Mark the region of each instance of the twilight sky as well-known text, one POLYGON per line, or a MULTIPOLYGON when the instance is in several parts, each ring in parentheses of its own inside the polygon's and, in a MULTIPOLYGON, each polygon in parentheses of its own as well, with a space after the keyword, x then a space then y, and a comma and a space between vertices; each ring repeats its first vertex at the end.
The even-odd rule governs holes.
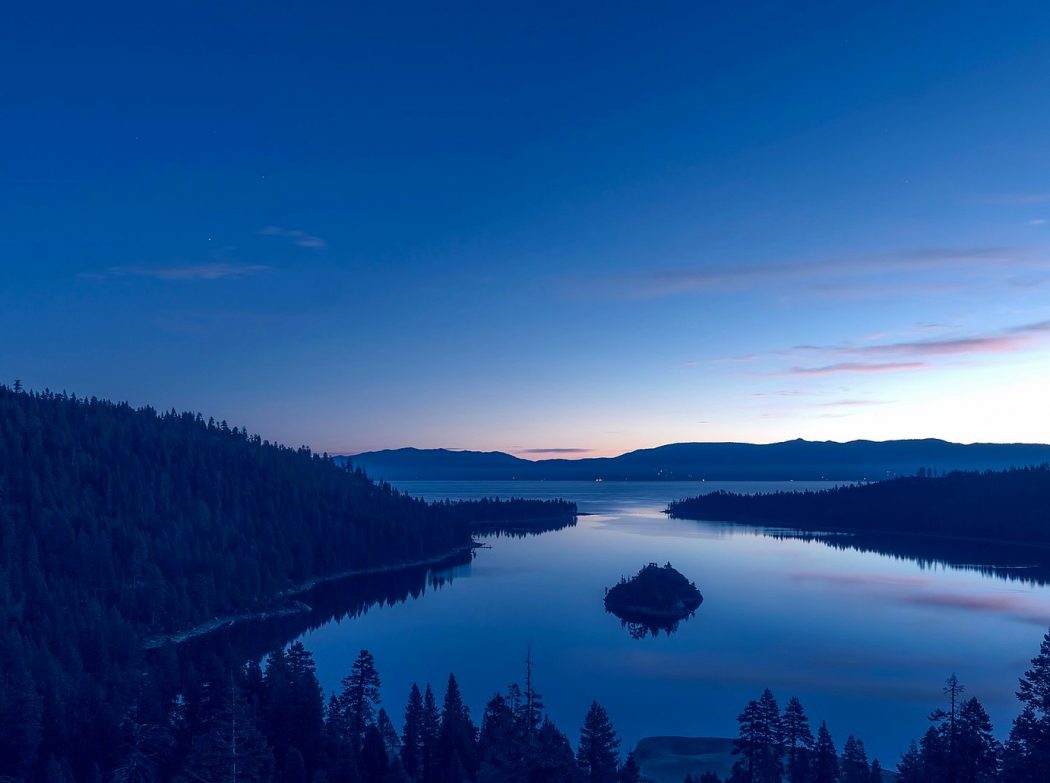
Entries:
POLYGON ((209 414, 283 442, 339 453, 406 445, 507 450, 525 456, 610 454, 672 441, 939 437, 962 441, 1050 441, 1050 3, 848 3, 338 3, 18 4, 0 26, 0 380, 209 414))

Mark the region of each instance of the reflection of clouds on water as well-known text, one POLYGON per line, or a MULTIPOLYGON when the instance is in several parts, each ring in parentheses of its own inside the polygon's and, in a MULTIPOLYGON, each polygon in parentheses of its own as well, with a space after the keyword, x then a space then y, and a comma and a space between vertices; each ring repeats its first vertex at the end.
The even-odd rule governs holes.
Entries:
POLYGON ((936 580, 930 577, 876 573, 860 574, 827 573, 811 571, 802 571, 788 574, 795 581, 818 581, 843 587, 866 588, 899 588, 895 590, 872 590, 876 597, 891 600, 903 605, 992 613, 1022 622, 1043 626, 1050 625, 1050 606, 1030 593, 1014 590, 983 594, 951 592, 935 589, 936 580))

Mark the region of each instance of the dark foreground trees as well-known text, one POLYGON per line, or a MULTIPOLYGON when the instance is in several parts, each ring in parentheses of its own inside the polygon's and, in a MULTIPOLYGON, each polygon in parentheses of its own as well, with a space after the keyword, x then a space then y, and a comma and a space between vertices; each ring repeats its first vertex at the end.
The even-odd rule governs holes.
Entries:
POLYGON ((490 699, 477 727, 451 674, 439 706, 431 687, 411 685, 400 732, 381 704, 378 672, 371 654, 362 650, 341 687, 325 706, 311 655, 299 642, 270 654, 264 669, 253 663, 230 670, 217 667, 180 690, 174 699, 146 697, 126 723, 129 742, 121 748, 121 759, 111 768, 96 768, 88 778, 77 778, 68 767, 53 759, 41 771, 45 783, 72 783, 77 780, 125 783, 480 783, 640 783, 640 770, 631 755, 621 766, 617 734, 604 708, 593 702, 584 719, 577 747, 542 713, 542 701, 530 684, 524 690, 516 685, 490 699))
MULTIPOLYGON (((62 394, 17 392, 0 385, 0 777, 42 779, 48 774, 90 780, 97 765, 103 772, 117 767, 127 716, 142 698, 145 644, 223 616, 273 608, 290 589, 322 576, 426 560, 469 548, 474 527, 518 529, 531 518, 542 516, 545 525, 572 524, 576 506, 560 501, 480 500, 461 503, 427 504, 304 448, 286 448, 195 413, 164 413, 62 394)), ((297 747, 308 768, 316 749, 297 747)), ((273 713, 260 718, 277 724, 286 719, 273 713)), ((316 715, 303 725, 316 729, 316 715)), ((279 762, 285 750, 273 747, 279 762)))

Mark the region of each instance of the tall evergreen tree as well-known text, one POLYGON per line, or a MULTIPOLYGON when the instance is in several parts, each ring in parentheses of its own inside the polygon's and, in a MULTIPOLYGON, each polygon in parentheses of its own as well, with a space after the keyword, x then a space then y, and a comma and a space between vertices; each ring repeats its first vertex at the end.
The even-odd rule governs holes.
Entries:
POLYGON ((641 772, 636 760, 633 752, 629 752, 619 773, 619 783, 641 783, 641 772))
POLYGON ((195 739, 185 767, 191 779, 211 783, 267 783, 272 779, 274 765, 273 756, 265 739, 256 727, 255 722, 235 684, 231 679, 219 710, 207 719, 204 732, 195 739))
POLYGON ((1041 643, 1038 655, 1032 659, 1031 668, 1026 671, 1021 679, 1017 694, 1022 706, 1022 712, 1015 720, 1004 753, 1004 773, 1012 783, 1033 783, 1050 780, 1050 631, 1048 631, 1041 643))
POLYGON ((840 762, 840 778, 843 783, 870 783, 870 768, 866 752, 863 743, 850 734, 845 742, 840 762))
POLYGON ((380 679, 373 656, 368 650, 362 649, 351 668, 351 673, 341 682, 342 688, 338 698, 338 709, 352 741, 360 749, 366 728, 375 723, 376 710, 380 702, 380 679))
POLYGON ((999 742, 994 736, 991 721, 986 711, 979 701, 974 697, 964 701, 958 711, 956 722, 956 762, 955 769, 958 780, 962 783, 993 783, 998 777, 1002 749, 999 742))
POLYGON ((782 719, 783 735, 788 779, 789 783, 806 783, 809 775, 810 755, 814 745, 814 739, 807 716, 799 699, 793 696, 789 700, 784 710, 782 719))
POLYGON ((871 783, 883 783, 883 773, 881 765, 878 759, 873 759, 870 769, 870 779, 871 783))
POLYGON ((830 733, 826 726, 826 722, 822 721, 818 731, 812 758, 811 779, 813 783, 836 783, 839 779, 839 769, 838 756, 830 733))
POLYGON ((784 735, 779 708, 771 691, 766 689, 758 701, 750 701, 738 718, 739 728, 738 738, 734 741, 734 753, 741 757, 734 765, 734 779, 748 783, 779 783, 783 772, 784 735))
POLYGON ((437 761, 440 732, 440 716, 435 697, 429 683, 425 690, 420 724, 421 750, 421 767, 423 783, 439 783, 440 770, 437 761))
POLYGON ((437 749, 437 763, 439 770, 439 776, 443 783, 461 783, 464 777, 473 778, 477 768, 476 753, 477 731, 470 717, 469 709, 464 705, 455 676, 450 673, 442 709, 440 733, 437 749))
POLYGON ((485 706, 478 742, 478 752, 480 763, 478 774, 479 783, 499 781, 501 783, 514 779, 515 771, 520 773, 521 768, 516 751, 516 722, 512 709, 502 695, 496 694, 485 706))
POLYGON ((913 741, 906 752, 902 756, 897 765, 897 783, 924 783, 925 779, 919 749, 916 743, 913 741))
POLYGON ((401 758, 403 769, 411 780, 418 781, 422 779, 422 764, 424 751, 423 744, 423 698, 417 684, 413 683, 405 709, 403 729, 401 739, 401 758))
POLYGON ((620 742, 605 709, 596 702, 593 702, 584 719, 577 751, 577 761, 587 783, 616 783, 620 742))

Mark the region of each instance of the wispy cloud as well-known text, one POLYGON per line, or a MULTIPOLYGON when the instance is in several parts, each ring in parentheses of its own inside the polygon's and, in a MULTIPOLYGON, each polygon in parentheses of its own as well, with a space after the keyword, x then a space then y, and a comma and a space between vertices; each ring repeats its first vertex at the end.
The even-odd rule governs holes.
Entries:
POLYGON ((1028 221, 1028 225, 1035 226, 1040 226, 1046 224, 1048 220, 1041 218, 1037 218, 1035 219, 1031 219, 1028 221))
POLYGON ((813 403, 811 407, 828 408, 853 407, 862 407, 887 404, 887 401, 881 400, 859 399, 842 399, 832 401, 813 403))
POLYGON ((1050 192, 1014 192, 1012 193, 1003 193, 990 195, 980 199, 985 203, 999 205, 1010 206, 1014 205, 1019 206, 1050 203, 1050 192))
POLYGON ((880 363, 844 362, 821 366, 809 367, 793 367, 787 370, 785 374, 800 376, 816 376, 851 373, 858 374, 871 374, 918 370, 928 368, 928 364, 916 361, 917 362, 894 362, 880 363))
POLYGON ((995 332, 954 338, 908 341, 868 345, 796 346, 795 351, 815 351, 838 355, 881 357, 886 356, 924 357, 981 353, 1000 353, 1017 351, 1029 347, 1039 338, 1050 333, 1050 321, 1041 321, 1016 326, 995 332))
POLYGON ((102 272, 86 273, 82 277, 98 279, 121 277, 134 277, 168 281, 215 280, 246 277, 264 272, 270 269, 268 265, 250 264, 241 264, 221 262, 163 266, 120 266, 110 267, 102 272))
POLYGON ((265 227, 260 230, 260 234, 266 236, 278 237, 286 239, 301 247, 315 249, 324 249, 328 244, 321 238, 296 229, 289 229, 271 225, 265 227))
POLYGON ((879 254, 777 263, 700 263, 687 266, 658 268, 635 274, 620 275, 597 281, 575 281, 574 289, 633 299, 649 299, 693 293, 719 292, 744 289, 748 290, 794 282, 795 288, 823 294, 861 294, 881 296, 905 291, 927 293, 958 290, 972 284, 972 280, 960 278, 958 272, 965 270, 981 275, 992 273, 1001 275, 1050 269, 1050 259, 1013 248, 997 246, 961 246, 957 247, 920 247, 879 254))

